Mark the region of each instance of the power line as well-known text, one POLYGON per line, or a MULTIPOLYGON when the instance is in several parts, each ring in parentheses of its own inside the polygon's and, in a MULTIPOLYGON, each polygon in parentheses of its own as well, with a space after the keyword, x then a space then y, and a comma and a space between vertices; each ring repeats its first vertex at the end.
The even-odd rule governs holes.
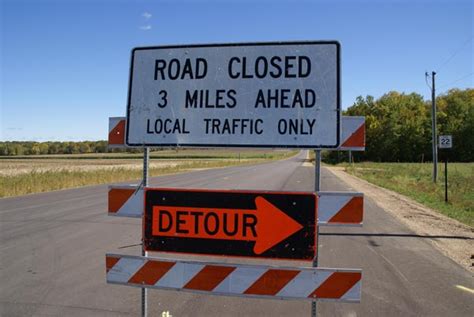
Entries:
POLYGON ((458 82, 467 78, 473 75, 474 73, 474 72, 472 72, 451 82, 443 85, 439 87, 439 89, 444 88, 448 86, 458 82))
POLYGON ((474 36, 472 36, 466 40, 461 46, 459 49, 458 49, 451 55, 446 59, 444 63, 440 64, 442 65, 437 68, 438 73, 446 64, 447 64, 461 51, 473 40, 474 36))

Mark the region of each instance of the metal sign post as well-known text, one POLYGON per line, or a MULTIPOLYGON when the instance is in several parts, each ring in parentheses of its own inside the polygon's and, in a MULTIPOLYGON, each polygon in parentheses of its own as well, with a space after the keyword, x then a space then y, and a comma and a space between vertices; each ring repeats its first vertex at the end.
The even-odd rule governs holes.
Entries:
MULTIPOLYGON (((148 186, 149 182, 149 160, 150 150, 149 146, 144 148, 143 167, 143 176, 142 185, 145 189, 148 186)), ((141 313, 142 317, 147 317, 148 315, 148 307, 147 303, 148 291, 146 288, 142 288, 141 291, 141 306, 142 308, 141 313)), ((148 255, 146 251, 145 250, 144 243, 142 240, 142 256, 146 256, 148 255)))
POLYGON ((445 153, 445 201, 447 204, 448 200, 448 170, 447 172, 448 164, 448 160, 447 153, 445 153))
MULTIPOLYGON (((321 150, 316 150, 314 151, 315 155, 315 192, 319 192, 321 189, 321 150)), ((312 317, 316 317, 317 313, 317 305, 316 301, 313 301, 311 305, 312 305, 311 310, 311 315, 312 317)), ((316 247, 316 251, 315 256, 313 260, 313 267, 317 267, 318 265, 318 247, 316 247)), ((316 229, 316 238, 319 243, 319 227, 317 224, 316 229)))

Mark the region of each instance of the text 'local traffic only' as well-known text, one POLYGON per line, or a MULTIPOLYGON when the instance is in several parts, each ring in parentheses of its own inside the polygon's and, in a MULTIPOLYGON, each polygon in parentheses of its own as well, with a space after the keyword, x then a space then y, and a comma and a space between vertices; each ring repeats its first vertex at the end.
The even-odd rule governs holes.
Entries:
POLYGON ((152 189, 146 192, 146 203, 145 248, 151 251, 162 251, 264 257, 271 258, 312 259, 315 249, 315 222, 315 198, 314 194, 290 194, 225 191, 188 191, 152 189))
POLYGON ((335 43, 313 44, 308 42, 292 45, 254 45, 210 47, 206 46, 154 48, 134 49, 128 108, 129 116, 127 132, 127 145, 202 145, 251 146, 257 144, 262 147, 278 146, 309 147, 317 144, 323 147, 335 147, 339 140, 338 130, 339 122, 339 46, 335 43))

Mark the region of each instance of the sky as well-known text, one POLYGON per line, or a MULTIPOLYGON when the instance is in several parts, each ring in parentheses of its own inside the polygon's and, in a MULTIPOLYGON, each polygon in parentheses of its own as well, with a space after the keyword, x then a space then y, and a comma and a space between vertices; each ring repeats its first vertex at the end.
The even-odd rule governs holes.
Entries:
POLYGON ((190 44, 315 40, 338 40, 341 44, 341 92, 343 110, 352 105, 358 96, 372 95, 377 98, 392 90, 408 93, 415 92, 430 100, 430 90, 425 81, 425 72, 436 71, 437 94, 445 93, 452 88, 472 88, 474 75, 473 50, 474 43, 473 0, 326 0, 322 1, 274 0, 155 0, 151 1, 125 0, 0 0, 0 141, 74 141, 107 139, 109 117, 125 116, 131 53, 133 47, 190 44))

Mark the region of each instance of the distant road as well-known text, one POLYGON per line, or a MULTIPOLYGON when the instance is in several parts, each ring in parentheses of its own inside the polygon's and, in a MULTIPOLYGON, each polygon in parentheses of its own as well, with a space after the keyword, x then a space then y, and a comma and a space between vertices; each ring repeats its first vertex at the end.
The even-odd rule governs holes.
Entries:
MULTIPOLYGON (((105 284, 105 252, 140 255, 141 220, 107 216, 107 185, 101 185, 4 199, 0 199, 0 316, 138 316, 140 312, 140 290, 132 287, 105 284)), ((320 265, 326 267, 363 268, 362 302, 358 304, 327 302, 318 303, 318 316, 474 316, 474 295, 468 291, 474 288, 473 277, 465 270, 439 252, 424 238, 415 235, 371 200, 366 200, 364 228, 322 228, 319 244, 320 265)), ((291 159, 255 165, 208 170, 153 178, 150 185, 166 187, 285 190, 290 191, 310 191, 314 189, 314 167, 303 165, 305 152, 291 159)), ((152 316, 161 316, 162 311, 168 311, 173 316, 310 316, 309 302, 248 299, 233 297, 207 296, 181 292, 150 290, 149 307, 152 316)), ((351 190, 323 167, 322 190, 351 190)), ((267 263, 287 265, 309 265, 311 263, 267 262, 261 260, 255 263, 267 263)), ((250 262, 249 260, 231 259, 230 261, 250 262)))

